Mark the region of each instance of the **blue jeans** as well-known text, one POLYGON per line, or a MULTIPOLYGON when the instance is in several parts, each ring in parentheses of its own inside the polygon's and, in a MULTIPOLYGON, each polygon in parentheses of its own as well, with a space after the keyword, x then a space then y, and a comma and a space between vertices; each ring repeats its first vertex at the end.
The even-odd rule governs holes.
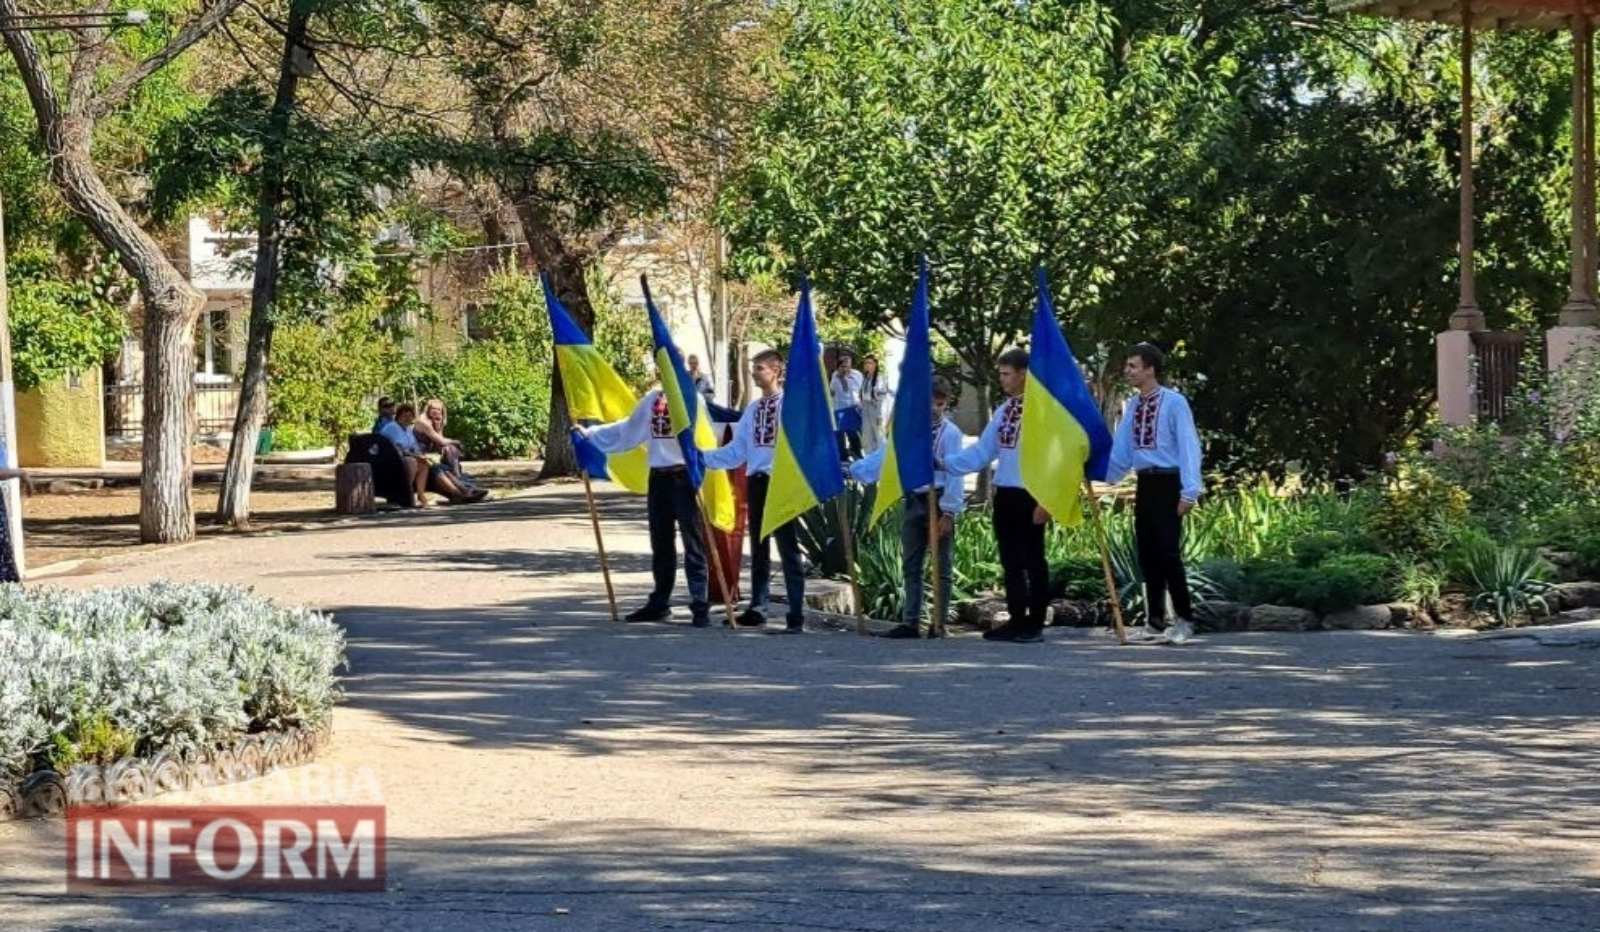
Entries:
POLYGON ((787 618, 791 623, 803 620, 805 579, 802 560, 794 523, 786 523, 767 538, 759 538, 770 481, 769 474, 748 475, 747 483, 748 535, 751 542, 751 579, 750 610, 765 617, 768 609, 770 586, 770 542, 776 538, 788 604, 787 618))
MULTIPOLYGON (((904 624, 920 625, 924 595, 924 571, 928 546, 929 526, 928 493, 909 494, 905 499, 904 517, 901 530, 905 587, 904 624)), ((952 583, 953 538, 944 538, 939 541, 939 569, 940 601, 947 615, 951 605, 952 583)), ((935 490, 936 499, 941 490, 935 490)))

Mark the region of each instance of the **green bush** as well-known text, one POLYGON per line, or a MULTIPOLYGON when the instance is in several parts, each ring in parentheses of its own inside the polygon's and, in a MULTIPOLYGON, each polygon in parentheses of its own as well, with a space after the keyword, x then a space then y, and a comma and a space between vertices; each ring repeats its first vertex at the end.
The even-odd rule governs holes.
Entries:
POLYGON ((269 403, 275 432, 283 431, 309 446, 333 445, 341 448, 350 434, 367 431, 375 416, 373 403, 403 362, 397 336, 379 325, 385 306, 377 300, 344 307, 328 315, 302 316, 279 323, 275 329, 273 351, 269 361, 269 403))
POLYGON ((1069 557, 1061 562, 1051 564, 1051 597, 1079 600, 1099 600, 1107 598, 1102 563, 1097 557, 1069 557))
POLYGON ((1393 600, 1396 593, 1394 566, 1389 559, 1378 554, 1340 553, 1327 557, 1312 567, 1275 560, 1248 565, 1244 571, 1244 592, 1249 602, 1301 607, 1324 613, 1393 600))
POLYGON ((1323 612, 1336 611, 1363 605, 1389 602, 1397 596, 1396 577, 1393 561, 1381 555, 1368 553, 1339 553, 1325 559, 1315 566, 1320 584, 1318 604, 1311 606, 1323 612))
POLYGON ((106 298, 107 288, 96 276, 76 280, 51 269, 39 268, 25 252, 16 257, 10 296, 10 321, 15 383, 18 390, 23 392, 68 373, 96 369, 119 350, 127 326, 124 311, 106 298))
POLYGON ((1387 552, 1425 557, 1441 553, 1448 549, 1468 522, 1471 499, 1467 492, 1441 478, 1429 468, 1410 467, 1383 487, 1379 501, 1370 516, 1368 531, 1387 552))
POLYGON ((445 434, 462 442, 464 455, 469 459, 518 459, 533 456, 545 441, 549 409, 549 359, 535 361, 514 347, 491 340, 470 344, 454 356, 436 355, 416 360, 394 391, 397 397, 415 399, 418 404, 433 396, 443 400, 449 412, 445 434))
POLYGON ((322 430, 299 424, 292 423, 273 426, 273 450, 287 452, 318 449, 328 446, 328 440, 322 430))

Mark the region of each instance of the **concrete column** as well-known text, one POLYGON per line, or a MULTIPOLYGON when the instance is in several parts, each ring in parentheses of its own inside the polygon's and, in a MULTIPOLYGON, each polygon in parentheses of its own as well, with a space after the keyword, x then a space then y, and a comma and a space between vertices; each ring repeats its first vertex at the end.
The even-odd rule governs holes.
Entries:
POLYGON ((1572 149, 1573 155, 1571 258, 1569 297, 1560 314, 1560 324, 1564 327, 1594 326, 1600 319, 1591 289, 1593 253, 1592 242, 1592 153, 1588 150, 1591 144, 1592 92, 1590 79, 1592 27, 1587 13, 1580 13, 1573 17, 1572 149))
POLYGON ((1438 400, 1441 423, 1453 426, 1466 426, 1474 420, 1477 410, 1477 404, 1473 374, 1473 361, 1475 353, 1471 331, 1453 329, 1438 335, 1436 343, 1438 400))
POLYGON ((1462 35, 1461 74, 1462 88, 1461 119, 1459 253, 1460 262, 1458 307, 1450 318, 1451 331, 1485 330, 1485 317, 1477 304, 1475 288, 1474 245, 1473 106, 1473 75, 1472 62, 1474 43, 1471 0, 1461 0, 1462 35))

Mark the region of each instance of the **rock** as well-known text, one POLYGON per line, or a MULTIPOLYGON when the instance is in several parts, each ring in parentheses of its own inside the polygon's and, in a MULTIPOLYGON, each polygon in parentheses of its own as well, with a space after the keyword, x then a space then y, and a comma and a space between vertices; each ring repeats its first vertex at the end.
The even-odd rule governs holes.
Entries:
POLYGON ((997 627, 1009 618, 1004 600, 993 597, 982 597, 957 603, 955 613, 957 623, 963 626, 986 631, 997 627))
MULTIPOLYGON (((807 607, 820 612, 838 615, 852 615, 854 611, 851 589, 848 582, 825 579, 807 579, 805 599, 807 607)), ((774 601, 782 601, 782 596, 775 594, 774 601)))
POLYGON ((1472 607, 1472 599, 1463 593, 1449 591, 1442 596, 1437 611, 1438 620, 1442 625, 1458 627, 1473 627, 1479 622, 1478 615, 1472 607))
POLYGON ((1227 632, 1248 630, 1249 624, 1250 606, 1242 603, 1223 601, 1197 603, 1194 610, 1194 620, 1197 630, 1203 632, 1227 632))
POLYGON ((1332 613, 1322 618, 1322 626, 1329 630, 1377 630, 1389 628, 1393 623, 1393 612, 1388 605, 1363 606, 1332 613))
POLYGON ((1541 551, 1541 555, 1556 569, 1557 580, 1562 583, 1583 581, 1581 570, 1581 558, 1575 553, 1564 551, 1546 549, 1541 551))
POLYGON ((1553 587, 1546 597, 1552 608, 1559 611, 1583 608, 1600 608, 1600 582, 1582 581, 1561 583, 1553 587))
POLYGON ((1102 624, 1106 610, 1100 602, 1060 599, 1051 603, 1053 614, 1052 625, 1057 626, 1082 627, 1092 627, 1102 624))
POLYGON ((1390 627, 1399 628, 1430 628, 1434 626, 1432 618, 1423 607, 1414 603, 1402 602, 1395 602, 1386 606, 1390 613, 1390 627))
POLYGON ((1303 608, 1269 605, 1257 605, 1248 612, 1248 631, 1304 631, 1316 629, 1318 620, 1315 613, 1303 608))

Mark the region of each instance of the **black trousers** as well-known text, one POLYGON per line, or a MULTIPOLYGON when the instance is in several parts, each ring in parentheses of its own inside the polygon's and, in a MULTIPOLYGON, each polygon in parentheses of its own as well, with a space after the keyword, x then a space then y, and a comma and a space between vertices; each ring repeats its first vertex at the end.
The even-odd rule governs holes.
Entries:
POLYGON ((1175 473, 1141 473, 1137 480, 1135 508, 1135 529, 1137 553, 1145 583, 1147 613, 1149 620, 1158 624, 1165 620, 1168 595, 1179 619, 1192 620, 1192 608, 1182 556, 1181 516, 1177 512, 1181 496, 1180 477, 1175 473))
POLYGON ((697 618, 709 614, 707 558, 698 503, 686 471, 679 470, 652 470, 649 479, 647 503, 654 586, 649 602, 652 607, 663 608, 668 606, 675 585, 677 558, 674 536, 675 530, 682 540, 684 551, 684 569, 689 591, 691 610, 697 618))
POLYGON ((1001 487, 996 489, 993 508, 993 524, 1003 571, 1006 602, 1013 624, 1038 629, 1043 627, 1049 599, 1049 573, 1045 550, 1045 526, 1034 523, 1035 498, 1025 490, 1017 487, 1001 487))
POLYGON ((794 522, 786 523, 767 538, 759 538, 770 481, 768 474, 754 474, 747 477, 748 536, 751 542, 751 582, 750 609, 763 617, 767 615, 770 587, 770 543, 776 539, 783 575, 788 606, 786 616, 791 623, 804 618, 805 574, 794 522))

